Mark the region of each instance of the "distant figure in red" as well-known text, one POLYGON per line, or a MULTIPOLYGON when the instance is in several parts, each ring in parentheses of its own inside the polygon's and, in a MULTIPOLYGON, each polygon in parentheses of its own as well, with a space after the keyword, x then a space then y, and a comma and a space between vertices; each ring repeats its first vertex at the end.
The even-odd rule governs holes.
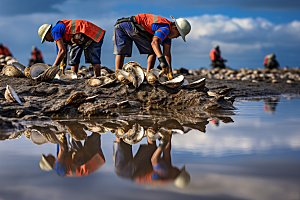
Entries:
POLYGON ((8 46, 6 46, 1 43, 0 44, 0 55, 11 56, 12 56, 12 54, 7 47, 8 46))
POLYGON ((216 45, 215 48, 210 51, 210 55, 211 63, 212 68, 217 68, 217 67, 221 68, 225 68, 225 66, 224 62, 227 62, 227 60, 226 60, 221 57, 221 53, 220 50, 219 45, 216 45))
POLYGON ((276 55, 275 54, 272 54, 265 56, 263 64, 266 67, 264 68, 271 69, 277 69, 279 68, 279 64, 276 59, 276 55))
POLYGON ((40 50, 36 48, 38 47, 34 46, 32 48, 31 55, 31 59, 29 61, 29 66, 30 66, 36 63, 44 63, 43 58, 43 56, 40 50))

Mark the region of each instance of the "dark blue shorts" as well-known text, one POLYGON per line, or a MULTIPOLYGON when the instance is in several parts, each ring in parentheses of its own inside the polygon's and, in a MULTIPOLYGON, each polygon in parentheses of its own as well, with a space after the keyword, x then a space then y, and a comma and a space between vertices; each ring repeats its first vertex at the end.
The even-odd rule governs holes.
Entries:
POLYGON ((124 55, 127 57, 131 57, 132 53, 132 48, 133 40, 136 45, 141 55, 142 54, 154 54, 154 52, 151 45, 152 40, 143 32, 141 31, 137 34, 134 30, 130 22, 122 22, 115 26, 114 30, 113 41, 113 54, 118 55, 124 55))
POLYGON ((86 63, 97 64, 101 64, 101 48, 103 43, 104 35, 101 40, 97 43, 94 41, 89 45, 87 49, 84 49, 84 45, 80 44, 75 44, 77 45, 70 46, 69 50, 68 59, 69 60, 68 64, 72 66, 72 65, 79 64, 82 53, 84 50, 85 60, 86 63))

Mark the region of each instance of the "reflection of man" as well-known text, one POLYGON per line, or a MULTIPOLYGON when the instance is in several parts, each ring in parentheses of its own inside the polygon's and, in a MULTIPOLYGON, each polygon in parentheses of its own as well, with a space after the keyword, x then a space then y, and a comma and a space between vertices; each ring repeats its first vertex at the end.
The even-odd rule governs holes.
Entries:
POLYGON ((136 155, 133 157, 131 145, 126 144, 120 139, 116 138, 116 142, 114 142, 114 146, 113 156, 114 160, 115 170, 118 175, 122 177, 127 178, 134 180, 139 183, 148 184, 159 184, 166 183, 170 181, 174 181, 174 184, 179 187, 185 187, 189 183, 190 179, 190 175, 186 172, 184 168, 180 170, 176 167, 173 167, 171 163, 171 141, 161 139, 159 147, 157 149, 156 143, 152 141, 147 137, 148 145, 141 145, 136 155), (163 155, 161 158, 161 153, 163 155))
POLYGON ((263 64, 264 64, 265 68, 271 69, 275 69, 279 68, 279 64, 276 59, 276 55, 275 54, 272 54, 265 56, 263 64))
POLYGON ((265 112, 269 113, 270 114, 275 114, 275 112, 277 105, 279 101, 277 98, 273 98, 275 99, 266 99, 264 104, 264 108, 265 112))
POLYGON ((49 154, 48 156, 43 155, 40 164, 41 169, 46 171, 55 170, 58 174, 58 175, 63 177, 68 176, 74 176, 78 177, 82 176, 86 176, 94 172, 99 168, 105 163, 105 159, 101 147, 101 139, 99 133, 93 133, 85 139, 84 147, 80 142, 75 140, 71 138, 69 144, 70 142, 71 149, 69 150, 65 136, 59 144, 59 151, 56 160, 53 155, 49 154))
POLYGON ((228 61, 222 58, 220 50, 219 45, 216 45, 215 48, 210 51, 211 66, 212 64, 213 68, 217 68, 217 67, 221 68, 225 68, 225 66, 224 62, 226 62, 228 61))

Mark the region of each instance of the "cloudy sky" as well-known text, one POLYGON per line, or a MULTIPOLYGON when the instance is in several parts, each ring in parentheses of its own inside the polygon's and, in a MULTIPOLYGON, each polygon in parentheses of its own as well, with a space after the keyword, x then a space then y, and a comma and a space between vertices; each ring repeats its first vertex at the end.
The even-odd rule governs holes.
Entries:
MULTIPOLYGON (((173 0, 166 0, 162 1, 154 0, 148 2, 137 0, 120 1, 116 0, 105 1, 97 0, 54 0, 50 1, 38 0, 0 0, 0 42, 9 47, 14 56, 23 64, 27 65, 33 44, 43 51, 45 63, 53 64, 56 54, 54 43, 48 43, 40 44, 40 38, 37 32, 39 27, 45 23, 55 24, 58 20, 78 18, 90 21, 105 29, 106 33, 102 51, 102 64, 110 68, 114 68, 114 61, 112 37, 114 23, 119 18, 141 13, 157 14, 170 20, 170 14, 177 18, 182 17, 188 19, 193 27, 185 42, 180 38, 173 40, 172 55, 173 69, 182 67, 193 69, 204 67, 208 68, 210 62, 209 57, 209 52, 216 44, 220 45, 223 57, 229 60, 227 65, 234 69, 242 67, 254 68, 263 67, 262 63, 265 55, 275 53, 281 66, 297 67, 300 63, 299 51, 300 37, 300 1, 290 0, 229 0, 225 1, 213 0, 187 0, 183 1, 173 0)), ((133 60, 146 67, 146 55, 140 55, 134 45, 133 57, 125 59, 125 62, 133 60)))

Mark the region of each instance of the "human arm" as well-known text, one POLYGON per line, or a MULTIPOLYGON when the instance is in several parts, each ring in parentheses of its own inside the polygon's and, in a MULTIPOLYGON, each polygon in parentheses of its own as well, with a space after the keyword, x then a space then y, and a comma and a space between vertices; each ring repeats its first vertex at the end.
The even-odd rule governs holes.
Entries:
POLYGON ((58 39, 56 42, 58 49, 58 51, 56 59, 53 65, 56 66, 58 66, 63 59, 66 54, 66 49, 64 43, 62 39, 58 39))

